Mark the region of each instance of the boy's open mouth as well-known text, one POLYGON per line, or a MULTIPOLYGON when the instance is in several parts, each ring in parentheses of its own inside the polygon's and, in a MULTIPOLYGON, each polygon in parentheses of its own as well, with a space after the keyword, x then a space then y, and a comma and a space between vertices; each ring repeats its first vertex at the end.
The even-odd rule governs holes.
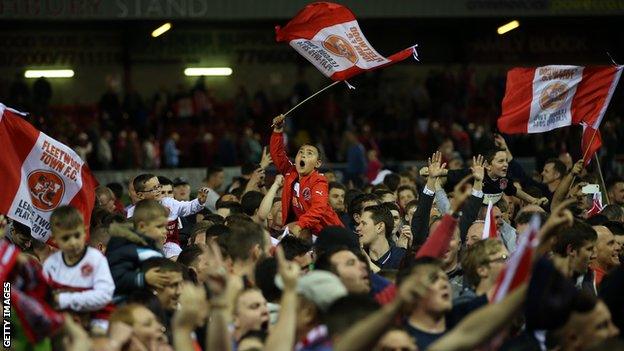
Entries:
POLYGON ((305 164, 306 165, 304 160, 300 160, 299 164, 301 168, 305 168, 305 164))

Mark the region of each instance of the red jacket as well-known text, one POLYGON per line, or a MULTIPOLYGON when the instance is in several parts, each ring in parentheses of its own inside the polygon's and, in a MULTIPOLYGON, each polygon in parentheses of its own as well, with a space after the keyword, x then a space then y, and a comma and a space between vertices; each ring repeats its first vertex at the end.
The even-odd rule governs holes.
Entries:
POLYGON ((293 186, 295 182, 299 181, 300 196, 298 200, 303 209, 304 214, 297 218, 297 223, 301 228, 310 230, 314 234, 318 234, 325 226, 343 226, 341 221, 329 204, 328 199, 328 184, 326 178, 321 174, 315 170, 310 174, 300 179, 297 170, 287 157, 283 142, 283 134, 274 132, 271 137, 270 144, 270 152, 273 162, 277 169, 284 177, 284 183, 282 191, 282 217, 285 225, 291 210, 294 195, 293 192, 293 186))

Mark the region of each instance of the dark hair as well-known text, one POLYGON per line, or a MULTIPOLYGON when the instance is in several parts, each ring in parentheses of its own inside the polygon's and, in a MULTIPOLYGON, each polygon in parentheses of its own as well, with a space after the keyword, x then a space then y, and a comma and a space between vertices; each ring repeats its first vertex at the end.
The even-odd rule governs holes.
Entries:
POLYGON ((624 235, 624 224, 620 222, 616 221, 608 221, 602 224, 604 226, 610 230, 614 235, 624 235))
POLYGON ((618 177, 613 177, 608 180, 606 184, 606 187, 608 191, 611 191, 614 186, 618 183, 624 183, 624 178, 618 177))
POLYGON ((580 220, 575 220, 572 226, 564 230, 560 231, 559 235, 553 248, 553 251, 558 254, 565 257, 567 256, 567 247, 569 246, 574 250, 578 250, 588 242, 597 240, 597 234, 594 228, 585 222, 580 220))
POLYGON ((239 214, 243 213, 243 209, 241 204, 237 202, 231 201, 223 201, 225 202, 217 203, 216 205, 216 209, 225 208, 229 209, 231 214, 239 214))
POLYGON ((145 192, 146 188, 145 186, 146 182, 155 177, 157 177, 153 174, 149 173, 144 173, 146 174, 141 174, 135 177, 133 181, 133 185, 135 192, 145 192))
POLYGON ((373 193, 379 197, 381 199, 383 199, 383 196, 388 195, 394 195, 394 192, 387 189, 377 189, 376 191, 375 189, 373 193))
POLYGON ((397 196, 400 192, 407 190, 408 190, 412 191, 416 199, 417 197, 417 192, 415 188, 409 185, 402 185, 398 187, 396 191, 397 192, 397 196))
POLYGON ((224 224, 214 224, 206 230, 206 238, 227 236, 230 232, 230 228, 224 224))
POLYGON ((258 165, 250 162, 247 162, 241 166, 241 175, 251 175, 258 167, 258 165))
POLYGON ((597 226, 602 225, 610 220, 604 215, 600 213, 589 217, 586 221, 587 223, 593 226, 597 226))
POLYGON ((173 184, 172 180, 166 177, 162 176, 157 176, 157 178, 159 182, 160 185, 169 185, 173 186, 173 184))
POLYGON ((548 218, 548 214, 544 212, 532 211, 523 211, 525 212, 521 212, 516 216, 515 221, 516 225, 521 224, 525 224, 529 223, 534 215, 538 215, 540 219, 540 223, 543 225, 546 221, 548 218))
POLYGON ((123 196, 124 188, 122 184, 116 182, 113 182, 106 184, 106 187, 112 190, 117 199, 121 199, 123 196))
POLYGON ((221 167, 215 166, 211 166, 207 168, 206 173, 206 178, 207 180, 216 173, 223 172, 223 168, 221 167))
POLYGON ((248 180, 241 179, 240 181, 240 185, 232 190, 230 193, 231 194, 235 196, 237 197, 235 198, 241 199, 242 196, 248 182, 248 180))
POLYGON ((243 195, 241 201, 241 206, 244 213, 249 216, 253 216, 263 200, 264 196, 261 192, 255 191, 249 191, 243 195))
POLYGON ((544 164, 544 166, 550 163, 554 164, 553 165, 554 171, 559 173, 560 175, 558 179, 560 179, 564 177, 567 173, 567 168, 564 163, 560 160, 556 158, 551 158, 547 160, 546 160, 544 164))
POLYGON ((152 268, 160 268, 161 271, 168 272, 176 272, 181 273, 184 280, 189 280, 188 269, 180 263, 171 260, 163 257, 152 257, 143 262, 141 266, 141 271, 146 272, 152 268))
POLYGON ((178 257, 176 262, 177 262, 187 267, 190 267, 204 251, 202 247, 196 244, 194 244, 189 246, 182 250, 178 257))
POLYGON ((270 302, 277 302, 281 298, 282 292, 275 284, 274 279, 277 274, 277 263, 276 259, 272 257, 269 257, 258 262, 255 267, 254 272, 257 287, 260 289, 264 297, 270 302))
POLYGON ((387 238, 391 238, 394 227, 394 221, 391 213, 389 208, 383 205, 374 205, 376 206, 371 206, 364 208, 363 212, 370 212, 374 224, 379 224, 377 223, 383 222, 385 226, 385 235, 387 238))
POLYGON ((303 143, 305 144, 301 145, 299 149, 300 149, 305 146, 309 146, 314 147, 317 151, 318 156, 318 160, 322 162, 323 160, 324 162, 324 155, 321 149, 317 146, 310 143, 303 143))
POLYGON ((494 149, 490 149, 485 155, 485 161, 489 164, 491 165, 492 162, 498 152, 506 152, 506 150, 501 148, 492 148, 494 149))
POLYGON ((339 298, 331 304, 327 312, 322 317, 322 321, 328 326, 329 335, 333 337, 342 333, 349 329, 353 325, 354 321, 362 320, 379 309, 379 305, 373 298, 366 294, 353 294, 339 298))
POLYGON ((345 185, 339 182, 330 182, 328 186, 329 191, 330 191, 335 188, 340 189, 342 189, 346 194, 347 189, 345 185))
POLYGON ((400 175, 399 175, 395 173, 388 173, 384 178, 383 183, 390 191, 395 192, 399 186, 400 182, 400 175))
POLYGON ((82 215, 75 207, 69 205, 66 205, 55 208, 50 217, 50 223, 52 228, 69 229, 73 229, 80 226, 84 226, 84 221, 82 215))
POLYGON ((433 265, 437 267, 442 267, 441 261, 436 258, 427 256, 416 258, 415 255, 407 255, 403 263, 403 267, 398 271, 396 282, 397 286, 401 284, 405 279, 413 273, 415 269, 421 266, 428 265, 433 265))
POLYGON ((291 235, 287 235, 280 241, 279 245, 283 248, 286 260, 293 260, 295 257, 306 254, 308 252, 312 249, 312 245, 306 241, 297 237, 291 235))
POLYGON ((235 223, 245 222, 249 222, 253 223, 253 219, 249 216, 243 213, 233 213, 226 217, 225 221, 225 225, 229 226, 235 223))
POLYGON ((240 260, 245 260, 249 258, 250 251, 255 245, 259 245, 263 250, 266 244, 264 241, 264 233, 261 227, 257 223, 240 221, 241 222, 237 222, 229 224, 230 231, 229 235, 225 236, 223 242, 225 245, 226 251, 233 261, 240 260))
POLYGON ((344 202, 346 206, 350 206, 349 205, 355 198, 364 193, 359 189, 355 188, 353 189, 348 189, 345 194, 345 197, 344 202))
POLYGON ((224 218, 219 215, 215 213, 210 213, 205 215, 204 220, 210 221, 214 223, 215 225, 220 224, 224 224, 225 220, 224 218))
POLYGON ((394 210, 399 212, 400 214, 400 208, 398 204, 394 202, 390 203, 384 203, 381 205, 385 207, 390 211, 394 210))
POLYGON ((362 211, 363 203, 369 201, 376 201, 378 205, 382 203, 381 202, 377 195, 373 194, 362 193, 354 198, 349 204, 348 212, 351 219, 355 213, 360 214, 362 211))
POLYGON ((321 270, 328 271, 332 273, 337 274, 336 268, 331 262, 331 257, 339 252, 345 251, 349 251, 355 254, 355 250, 350 250, 347 246, 333 246, 326 251, 322 253, 320 253, 315 263, 315 270, 321 270))
POLYGON ((616 204, 610 204, 606 206, 605 206, 601 212, 599 213, 605 216, 610 220, 612 221, 616 221, 621 220, 624 215, 624 211, 621 206, 620 206, 616 204))

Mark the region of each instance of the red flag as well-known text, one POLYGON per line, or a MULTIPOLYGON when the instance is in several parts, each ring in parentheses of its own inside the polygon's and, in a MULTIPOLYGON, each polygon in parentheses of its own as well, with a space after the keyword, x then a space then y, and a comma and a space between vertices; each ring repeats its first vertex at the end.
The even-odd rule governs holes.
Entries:
POLYGON ((95 188, 98 184, 88 167, 72 149, 39 131, 22 118, 24 114, 0 104, 0 138, 3 142, 3 152, 0 158, 0 178, 3 182, 3 190, 0 194, 0 213, 5 214, 14 220, 30 227, 32 237, 42 241, 48 241, 50 234, 50 226, 49 219, 52 211, 62 205, 72 205, 81 212, 88 229, 91 214, 95 201, 95 188))
POLYGON ((498 231, 495 217, 493 213, 493 204, 490 200, 487 210, 484 225, 482 236, 482 239, 494 238, 498 237, 498 231))
POLYGON ((276 26, 276 38, 278 42, 288 41, 291 46, 325 75, 335 81, 347 79, 364 71, 375 69, 395 63, 405 59, 412 55, 417 58, 415 46, 403 50, 392 55, 387 58, 381 55, 375 50, 364 36, 354 15, 348 8, 338 4, 327 2, 316 2, 306 6, 284 27, 276 26))
POLYGON ((602 145, 601 135, 600 131, 592 127, 587 125, 587 123, 582 122, 583 130, 581 145, 582 154, 584 158, 585 167, 590 163, 595 153, 599 150, 602 145))
POLYGON ((587 212, 587 218, 593 217, 593 216, 598 214, 603 210, 602 197, 601 193, 599 192, 593 194, 592 205, 592 206, 587 212))
POLYGON ((540 228, 540 221, 539 216, 534 215, 531 220, 529 226, 521 236, 520 242, 510 258, 506 266, 501 272, 498 277, 494 290, 493 298, 492 302, 497 302, 503 299, 508 293, 512 291, 528 279, 531 271, 533 252, 538 243, 537 235, 540 228))

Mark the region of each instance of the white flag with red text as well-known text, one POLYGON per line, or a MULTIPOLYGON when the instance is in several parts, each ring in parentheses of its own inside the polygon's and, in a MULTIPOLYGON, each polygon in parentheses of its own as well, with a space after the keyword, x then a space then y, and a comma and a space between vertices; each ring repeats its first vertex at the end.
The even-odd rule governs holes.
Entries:
POLYGON ((46 242, 51 236, 49 219, 52 211, 62 205, 72 205, 82 213, 87 229, 95 200, 95 189, 97 182, 89 169, 76 153, 70 148, 36 129, 23 118, 24 114, 0 104, 0 139, 4 148, 0 158, 0 179, 2 179, 2 192, 0 192, 0 212, 8 217, 29 227, 33 238, 46 242))
POLYGON ((417 57, 415 46, 400 51, 386 58, 377 52, 364 36, 354 15, 348 8, 338 4, 327 2, 316 2, 308 5, 303 9, 284 27, 276 26, 276 40, 280 42, 287 41, 295 50, 309 61, 326 76, 334 80, 345 80, 364 71, 375 69, 395 63, 412 56, 417 57))
POLYGON ((583 125, 584 129, 582 147, 583 154, 587 162, 599 148, 601 144, 600 134, 598 130, 610 101, 620 78, 623 66, 579 66, 552 65, 533 68, 515 68, 510 70, 507 75, 506 93, 502 103, 502 113, 497 122, 499 131, 509 134, 525 133, 540 133, 571 125, 583 125))
POLYGON ((494 238, 498 237, 498 230, 496 221, 495 217, 493 213, 493 205, 492 201, 489 201, 485 218, 483 231, 482 234, 482 239, 494 238))
POLYGON ((525 232, 521 234, 520 240, 516 249, 511 256, 507 263, 505 268, 501 272, 498 277, 494 290, 492 302, 498 302, 529 278, 531 271, 533 253, 538 244, 538 237, 537 237, 541 224, 539 215, 533 215, 525 232))

